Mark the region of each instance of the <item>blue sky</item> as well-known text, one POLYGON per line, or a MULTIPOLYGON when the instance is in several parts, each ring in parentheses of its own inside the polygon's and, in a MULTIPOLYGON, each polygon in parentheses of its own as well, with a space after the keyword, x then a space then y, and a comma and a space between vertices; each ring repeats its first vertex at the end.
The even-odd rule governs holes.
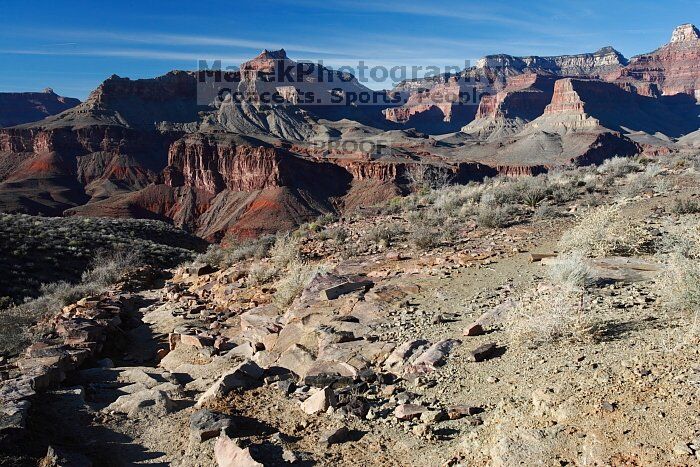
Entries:
POLYGON ((700 23, 699 0, 651 1, 583 1, 551 0, 532 2, 491 0, 487 2, 390 0, 386 1, 328 0, 206 1, 34 1, 0 0, 0 92, 37 91, 50 85, 57 93, 83 99, 103 80, 112 74, 134 78, 154 77, 173 69, 197 69, 198 59, 222 59, 225 64, 238 63, 255 55, 263 48, 273 49, 284 47, 292 59, 321 60, 328 66, 355 65, 360 59, 370 66, 463 66, 466 60, 474 61, 485 54, 548 55, 593 51, 610 44, 627 56, 652 50, 667 42, 674 26, 686 22, 700 23))

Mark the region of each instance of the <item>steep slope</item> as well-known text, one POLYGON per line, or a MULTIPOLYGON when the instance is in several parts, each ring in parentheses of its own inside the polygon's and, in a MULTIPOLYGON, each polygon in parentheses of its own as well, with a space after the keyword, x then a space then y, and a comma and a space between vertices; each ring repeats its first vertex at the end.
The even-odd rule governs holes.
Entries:
POLYGON ((487 95, 481 99, 475 120, 460 130, 476 138, 492 140, 516 133, 528 122, 542 115, 545 108, 551 101, 556 78, 546 75, 529 73, 509 79, 506 87, 494 95, 487 95))
POLYGON ((567 78, 555 82, 553 100, 546 108, 543 116, 532 122, 531 127, 553 131, 573 131, 601 126, 614 131, 625 132, 643 131, 649 133, 661 132, 670 136, 679 136, 695 130, 700 123, 693 101, 682 96, 654 98, 637 94, 634 88, 625 90, 616 84, 593 80, 567 78))

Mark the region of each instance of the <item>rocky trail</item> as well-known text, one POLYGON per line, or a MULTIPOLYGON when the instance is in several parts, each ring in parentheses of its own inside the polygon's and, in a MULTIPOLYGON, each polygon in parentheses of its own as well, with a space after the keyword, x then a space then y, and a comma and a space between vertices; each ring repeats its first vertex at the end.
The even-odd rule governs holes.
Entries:
MULTIPOLYGON (((333 273, 319 277, 290 309, 300 317, 278 316, 262 304, 243 313, 215 313, 220 299, 231 297, 216 288, 237 274, 233 271, 199 274, 207 271, 182 271, 164 287, 135 293, 131 299, 141 305, 132 312, 129 327, 92 367, 70 374, 60 389, 42 394, 32 407, 29 425, 35 439, 74 453, 82 453, 101 465, 149 464, 210 465, 214 462, 214 441, 221 426, 228 425, 229 435, 243 441, 264 465, 276 465, 291 459, 310 464, 326 464, 391 462, 398 455, 408 463, 420 464, 428 455, 436 464, 448 452, 457 451, 462 437, 481 422, 480 414, 495 400, 469 391, 476 373, 491 373, 505 348, 489 331, 465 338, 462 331, 492 303, 502 302, 537 267, 524 252, 497 261, 481 260, 467 268, 436 258, 418 259, 439 264, 430 268, 417 268, 414 259, 393 254, 344 262, 333 273), (339 286, 342 294, 332 300, 316 298, 339 286), (344 294, 348 278, 366 285, 344 294), (477 348, 483 348, 483 357, 470 355, 477 348), (192 420, 206 418, 203 428, 192 420), (474 358, 488 361, 465 364, 474 358)), ((483 380, 498 381, 494 375, 483 380)))
MULTIPOLYGON (((10 424, 25 434, 14 444, 45 465, 172 465, 191 466, 320 465, 698 465, 700 411, 696 408, 698 346, 683 310, 665 307, 654 284, 664 265, 663 257, 653 254, 583 258, 592 280, 580 305, 590 323, 581 323, 584 337, 540 341, 514 338, 518 304, 528 300, 558 301, 545 283, 558 260, 556 250, 563 232, 573 225, 568 217, 495 229, 469 229, 458 242, 416 252, 401 245, 370 249, 360 256, 329 255, 327 240, 314 240, 302 245, 305 257, 325 259, 291 302, 281 306, 271 282, 252 283, 255 264, 268 264, 275 257, 219 268, 197 263, 173 269, 165 282, 141 280, 142 288, 120 286, 101 297, 89 297, 64 309, 53 321, 55 331, 3 368, 3 433, 10 424)), ((620 208, 625 218, 659 239, 683 222, 664 210, 673 194, 698 191, 682 182, 666 194, 640 197, 620 208)), ((567 315, 540 316, 542 326, 558 326, 567 315)), ((353 229, 365 229, 378 219, 370 217, 352 224, 353 229)))

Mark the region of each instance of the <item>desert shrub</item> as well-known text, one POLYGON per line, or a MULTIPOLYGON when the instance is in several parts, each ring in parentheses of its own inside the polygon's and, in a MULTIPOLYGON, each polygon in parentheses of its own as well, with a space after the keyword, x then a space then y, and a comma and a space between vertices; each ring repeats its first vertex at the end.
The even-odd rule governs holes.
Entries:
POLYGON ((535 177, 531 177, 523 178, 514 183, 514 188, 518 196, 518 201, 533 209, 537 208, 537 205, 548 197, 550 193, 550 189, 546 177, 542 176, 537 176, 535 177))
POLYGON ((567 338, 581 338, 589 334, 592 324, 588 323, 587 317, 585 312, 584 291, 547 284, 530 291, 523 296, 520 301, 509 314, 507 328, 510 339, 517 342, 527 342, 535 345, 567 338))
MULTIPOLYGON (((689 344, 697 345, 697 340, 700 335, 700 244, 695 230, 690 237, 681 236, 676 239, 673 249, 665 261, 665 267, 656 279, 654 287, 662 305, 670 312, 676 315, 681 320, 677 329, 682 332, 675 331, 669 334, 668 340, 665 344, 667 350, 675 351, 689 344)), ((669 243, 675 241, 669 238, 669 243)))
POLYGON ((664 304, 670 309, 691 312, 697 316, 700 311, 700 232, 697 227, 697 223, 688 219, 679 223, 674 222, 668 226, 668 232, 663 241, 661 248, 662 252, 666 254, 666 266, 656 281, 656 285, 664 304))
POLYGON ((323 230, 323 226, 321 225, 316 221, 308 223, 306 223, 301 225, 298 230, 299 234, 303 235, 307 233, 317 233, 323 230))
POLYGON ((386 214, 397 214, 403 211, 404 207, 404 200, 409 197, 404 198, 397 196, 392 198, 387 202, 381 205, 381 213, 386 214))
POLYGON ((321 240, 327 240, 331 238, 330 231, 329 233, 328 229, 323 229, 316 234, 316 239, 321 240))
POLYGON ((323 265, 311 265, 295 260, 289 264, 288 271, 279 279, 275 285, 275 291, 273 295, 273 302, 279 309, 283 309, 290 305, 316 275, 329 269, 323 265))
POLYGON ((133 252, 139 255, 144 261, 157 267, 169 268, 192 259, 207 246, 206 242, 165 223, 147 220, 70 217, 56 218, 0 213, 0 268, 11 273, 0 275, 0 296, 10 296, 15 304, 21 303, 25 297, 37 297, 41 284, 62 281, 73 283, 79 282, 83 273, 94 266, 93 259, 104 252, 133 252))
POLYGON ((245 260, 254 258, 259 259, 267 257, 270 249, 274 243, 275 237, 270 235, 266 235, 255 239, 249 239, 240 241, 232 237, 228 237, 223 241, 221 245, 210 245, 205 253, 201 254, 197 257, 196 262, 213 265, 222 268, 226 268, 245 260))
POLYGON ((452 220, 445 223, 442 229, 441 234, 441 241, 451 244, 459 240, 462 225, 461 222, 456 221, 452 220))
POLYGON ((606 178, 601 180, 595 177, 591 177, 589 178, 584 178, 583 183, 583 191, 588 194, 593 194, 607 191, 607 190, 612 184, 613 178, 608 179, 606 178), (610 183, 607 181, 610 180, 610 183))
POLYGON ((298 260, 300 256, 301 239, 297 236, 286 233, 277 236, 273 245, 270 249, 269 254, 273 264, 279 269, 283 269, 294 260, 298 260))
POLYGON ((654 246, 654 239, 648 230, 620 214, 620 205, 610 205, 590 209, 581 215, 578 223, 562 235, 558 245, 561 252, 578 252, 585 256, 598 256, 619 255, 626 256, 653 252, 654 246))
POLYGON ((602 198, 599 194, 593 193, 588 193, 581 197, 580 202, 580 206, 591 208, 600 206, 603 202, 602 198))
POLYGON ((447 168, 424 164, 419 164, 405 174, 411 187, 415 190, 421 190, 426 191, 444 188, 449 185, 454 177, 454 174, 447 168))
POLYGON ((479 208, 476 221, 478 226, 485 228, 500 228, 508 226, 514 222, 516 210, 513 206, 507 205, 492 205, 482 202, 479 208))
POLYGON ((534 218, 539 219, 555 219, 560 217, 563 215, 562 212, 557 209, 549 204, 540 204, 536 209, 533 215, 534 218))
POLYGON ((0 355, 8 356, 15 355, 22 351, 31 341, 31 336, 28 330, 40 316, 32 314, 30 309, 26 309, 20 306, 14 306, 4 309, 0 309, 0 355))
POLYGON ((548 191, 545 187, 529 186, 521 194, 521 199, 524 204, 530 208, 534 209, 538 206, 541 201, 545 200, 548 195, 548 191))
POLYGON ((499 206, 510 205, 519 203, 521 199, 517 185, 511 181, 499 181, 494 183, 491 187, 484 191, 481 198, 481 204, 487 204, 499 206))
POLYGON ((598 168, 598 173, 604 175, 616 178, 622 177, 634 172, 642 171, 642 165, 631 159, 624 157, 616 157, 618 156, 605 160, 598 168))
POLYGON ((548 277, 553 284, 563 284, 567 287, 580 288, 590 285, 590 280, 592 275, 590 267, 586 264, 585 259, 580 252, 574 252, 556 258, 549 266, 547 271, 548 277))
POLYGON ((124 272, 132 269, 143 263, 137 252, 128 252, 120 251, 115 253, 105 252, 101 253, 93 262, 93 266, 82 274, 81 281, 84 284, 93 284, 106 287, 119 281, 123 277, 124 272))
POLYGON ((671 212, 678 214, 693 214, 700 213, 700 203, 697 202, 697 200, 690 198, 676 198, 671 208, 671 212))
POLYGON ((121 280, 125 273, 139 266, 140 263, 138 253, 102 253, 92 261, 93 266, 82 274, 82 282, 74 284, 63 281, 40 285, 39 297, 27 301, 23 304, 0 310, 0 354, 13 354, 25 347, 34 339, 34 329, 30 329, 37 321, 60 312, 63 307, 76 302, 85 297, 97 295, 104 292, 112 285, 121 280))
POLYGON ((405 234, 405 229, 398 223, 389 223, 375 226, 368 231, 367 238, 372 242, 383 246, 387 246, 405 234))
POLYGON ((671 309, 696 313, 700 312, 700 263, 697 258, 689 257, 681 251, 675 251, 669 257, 667 261, 666 267, 656 283, 660 295, 663 299, 663 303, 671 309))
POLYGON ((341 244, 345 242, 349 238, 350 234, 346 228, 340 227, 336 227, 328 230, 329 237, 336 243, 341 244))
POLYGON ((660 241, 659 250, 659 254, 666 254, 670 255, 676 253, 688 258, 692 258, 700 260, 700 231, 696 220, 691 218, 683 218, 679 221, 675 221, 669 218, 668 223, 665 229, 667 231, 660 241))
POLYGON ((580 255, 563 255, 550 265, 548 273, 549 281, 525 293, 508 314, 507 330, 512 341, 527 342, 534 345, 565 339, 582 340, 593 336, 595 332, 594 319, 586 313, 586 287, 591 281, 591 272, 580 255))
POLYGON ((631 198, 647 192, 654 191, 655 183, 654 178, 658 176, 661 170, 657 164, 649 164, 643 172, 629 174, 626 179, 625 185, 620 189, 620 196, 624 198, 631 198))
POLYGON ((409 242, 418 248, 425 250, 437 247, 440 243, 440 234, 437 232, 425 226, 419 226, 410 232, 409 237, 409 242))
POLYGON ((338 217, 334 214, 330 213, 329 214, 325 214, 319 217, 316 221, 317 224, 321 226, 326 226, 330 224, 338 221, 338 217))
POLYGON ((280 270, 273 264, 262 262, 255 262, 248 270, 248 275, 247 277, 249 286, 258 286, 266 284, 272 281, 276 277, 278 276, 280 270))
POLYGON ((556 184, 551 187, 551 192, 552 198, 556 204, 563 204, 574 200, 578 198, 579 194, 579 190, 577 186, 573 183, 568 183, 564 184, 556 184))
POLYGON ((470 184, 465 186, 456 185, 435 191, 435 198, 433 202, 434 209, 442 213, 444 217, 459 217, 461 209, 466 205, 473 205, 479 201, 484 190, 483 186, 470 184))
POLYGON ((219 267, 223 267, 226 259, 226 255, 224 249, 220 245, 216 244, 211 244, 204 253, 197 256, 195 262, 219 267))

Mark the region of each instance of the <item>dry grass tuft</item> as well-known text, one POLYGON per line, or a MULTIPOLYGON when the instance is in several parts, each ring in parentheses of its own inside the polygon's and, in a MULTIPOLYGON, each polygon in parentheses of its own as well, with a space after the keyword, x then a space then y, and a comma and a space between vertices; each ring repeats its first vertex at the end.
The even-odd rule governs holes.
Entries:
POLYGON ((564 233, 558 245, 559 250, 565 252, 578 252, 585 256, 599 257, 613 255, 627 256, 654 252, 654 239, 647 229, 633 222, 621 214, 621 205, 616 205, 606 205, 590 209, 581 216, 577 225, 564 233))
POLYGON ((274 279, 279 275, 280 269, 276 266, 267 262, 257 262, 252 264, 248 270, 247 281, 249 286, 258 286, 270 283, 274 279))
POLYGON ((592 318, 586 314, 586 288, 591 282, 591 270, 585 265, 584 258, 579 254, 564 255, 549 267, 549 280, 524 294, 519 303, 509 314, 508 329, 511 340, 518 342, 528 342, 534 345, 566 339, 581 340, 590 339, 595 334, 595 327, 592 318))
POLYGON ((77 284, 62 282, 43 284, 40 289, 40 296, 17 306, 11 307, 0 311, 0 354, 14 354, 21 350, 35 339, 33 325, 43 318, 57 313, 65 306, 76 302, 84 297, 96 295, 104 292, 112 285, 121 280, 125 273, 139 266, 141 260, 137 254, 117 253, 102 253, 92 262, 93 266, 82 275, 82 281, 77 284))
POLYGON ((291 262, 300 260, 301 237, 287 233, 278 235, 273 245, 270 249, 269 253, 272 263, 279 269, 285 269, 291 262))
POLYGON ((280 280, 275 285, 275 291, 273 295, 273 302, 278 308, 282 310, 289 306, 294 300, 317 274, 324 272, 329 268, 323 265, 312 265, 304 263, 300 261, 295 261, 289 264, 288 270, 280 280))
POLYGON ((700 213, 700 204, 697 200, 690 198, 678 198, 674 200, 674 203, 670 210, 675 214, 679 214, 683 215, 688 214, 693 214, 700 213))

